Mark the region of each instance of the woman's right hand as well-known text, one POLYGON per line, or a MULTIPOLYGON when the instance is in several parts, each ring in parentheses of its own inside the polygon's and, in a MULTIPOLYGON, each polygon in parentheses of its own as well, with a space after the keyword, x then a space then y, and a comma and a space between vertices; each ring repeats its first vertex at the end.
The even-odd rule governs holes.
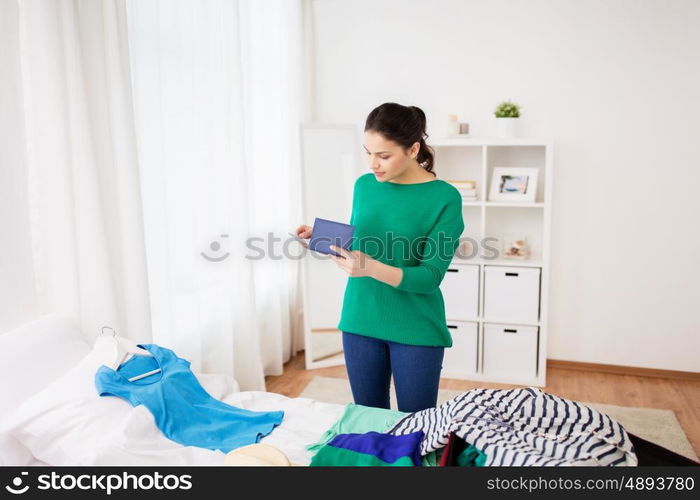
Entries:
POLYGON ((296 229, 295 233, 297 237, 303 238, 307 239, 311 237, 312 233, 312 227, 307 225, 301 225, 296 229))

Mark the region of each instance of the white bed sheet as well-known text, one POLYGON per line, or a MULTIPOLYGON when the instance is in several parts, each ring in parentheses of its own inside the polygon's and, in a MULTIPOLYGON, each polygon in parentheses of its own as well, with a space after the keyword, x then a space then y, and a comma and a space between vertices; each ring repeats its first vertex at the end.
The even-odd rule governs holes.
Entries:
MULTIPOLYGON (((223 465, 225 453, 191 446, 183 446, 166 438, 156 426, 152 416, 144 406, 138 406, 131 411, 128 418, 123 421, 123 425, 113 431, 108 443, 94 449, 87 455, 83 465, 223 465)), ((325 403, 305 398, 289 398, 280 394, 258 391, 244 391, 231 394, 221 399, 226 403, 242 408, 257 411, 281 410, 285 412, 283 420, 268 436, 262 438, 260 442, 276 447, 286 454, 293 465, 309 465, 312 455, 305 447, 318 441, 326 430, 332 426, 340 417, 345 405, 325 403)), ((90 437, 86 436, 86 442, 90 442, 90 437)))
MULTIPOLYGON (((183 446, 165 437, 155 424, 152 414, 142 405, 131 409, 117 427, 106 431, 109 436, 105 439, 105 431, 95 435, 82 435, 87 447, 93 447, 85 452, 79 465, 223 465, 225 453, 192 446, 183 446)), ((243 391, 230 394, 221 399, 227 404, 255 411, 283 410, 285 414, 282 423, 259 441, 278 448, 286 454, 293 465, 309 465, 312 455, 305 447, 318 441, 326 430, 340 418, 345 405, 325 403, 305 398, 290 398, 279 394, 259 391, 243 391)), ((52 465, 37 459, 23 446, 10 435, 0 436, 1 462, 5 465, 52 465)), ((209 382, 213 381, 208 374, 209 382)))
MULTIPOLYGON (((153 416, 143 405, 133 408, 124 400, 109 401, 119 415, 108 429, 91 427, 81 428, 79 445, 89 447, 80 454, 80 462, 71 465, 223 465, 225 453, 192 446, 183 446, 165 437, 155 424, 153 416), (114 404, 126 405, 118 408, 114 404)), ((280 394, 258 391, 239 391, 237 382, 229 375, 201 374, 194 372, 200 383, 213 397, 231 405, 256 411, 281 410, 285 412, 282 423, 260 441, 282 450, 294 465, 309 465, 312 454, 306 450, 307 446, 318 441, 326 430, 340 418, 345 405, 325 403, 305 398, 289 398, 280 394)), ((6 392, 32 398, 41 385, 51 386, 61 371, 55 370, 44 373, 43 361, 51 356, 53 365, 64 361, 63 370, 77 364, 78 354, 83 355, 92 348, 81 336, 79 331, 63 326, 61 337, 57 333, 61 324, 56 318, 50 317, 27 325, 1 336, 5 348, 0 353, 0 362, 16 359, 25 360, 24 370, 30 369, 26 362, 30 359, 37 374, 30 387, 21 387, 22 378, 15 378, 13 386, 3 383, 0 398, 6 392), (39 348, 47 338, 64 346, 72 346, 59 351, 39 348)), ((0 465, 66 465, 45 462, 33 455, 30 449, 17 439, 11 425, 7 426, 8 432, 2 432, 5 423, 13 421, 13 412, 7 408, 0 416, 0 465)), ((73 396, 72 403, 79 402, 81 398, 73 396)), ((21 403, 13 399, 13 405, 21 403)))

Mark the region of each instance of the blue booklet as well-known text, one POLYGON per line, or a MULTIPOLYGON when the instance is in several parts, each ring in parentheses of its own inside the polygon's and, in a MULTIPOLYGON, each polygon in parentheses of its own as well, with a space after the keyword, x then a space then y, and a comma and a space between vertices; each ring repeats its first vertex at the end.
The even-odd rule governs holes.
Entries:
POLYGON ((351 245, 355 227, 351 225, 320 218, 316 218, 312 230, 312 235, 309 241, 308 248, 317 252, 331 255, 342 256, 329 248, 331 245, 348 249, 351 245))

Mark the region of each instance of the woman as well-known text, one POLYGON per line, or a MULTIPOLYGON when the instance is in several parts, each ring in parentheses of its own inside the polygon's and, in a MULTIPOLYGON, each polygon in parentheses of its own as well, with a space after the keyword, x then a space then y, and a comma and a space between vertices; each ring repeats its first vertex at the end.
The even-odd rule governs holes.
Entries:
MULTIPOLYGON (((426 144, 426 117, 421 108, 386 102, 370 112, 364 126, 364 148, 371 172, 361 176, 355 181, 351 222, 356 228, 350 250, 332 247, 342 257, 330 257, 348 275, 339 327, 342 332, 346 366, 355 404, 389 409, 390 380, 393 373, 399 411, 412 412, 435 406, 444 351, 453 342, 446 324, 443 298, 439 286, 456 250, 464 228, 461 196, 455 187, 433 174, 434 156, 426 144)), ((303 224, 295 232, 301 238, 310 238, 312 228, 303 224)))

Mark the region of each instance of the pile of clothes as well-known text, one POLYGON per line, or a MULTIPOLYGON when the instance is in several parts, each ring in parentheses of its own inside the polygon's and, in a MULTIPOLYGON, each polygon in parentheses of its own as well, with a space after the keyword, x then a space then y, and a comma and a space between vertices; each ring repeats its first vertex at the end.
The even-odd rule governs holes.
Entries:
POLYGON ((583 404, 552 395, 533 387, 506 390, 476 389, 465 392, 435 407, 413 413, 405 413, 350 404, 334 427, 327 431, 319 442, 307 448, 316 452, 310 465, 429 465, 496 466, 637 466, 638 462, 632 442, 621 424, 602 413, 583 404))

